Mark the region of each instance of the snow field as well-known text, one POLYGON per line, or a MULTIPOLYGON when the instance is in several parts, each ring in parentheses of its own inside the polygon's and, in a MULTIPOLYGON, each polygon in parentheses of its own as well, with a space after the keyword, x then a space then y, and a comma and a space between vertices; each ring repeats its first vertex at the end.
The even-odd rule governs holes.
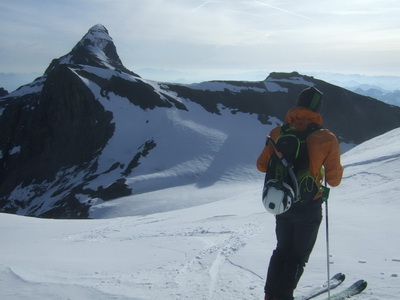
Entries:
MULTIPOLYGON (((0 263, 1 299, 205 299, 262 299, 266 268, 275 243, 273 216, 264 211, 261 201, 262 174, 257 179, 245 180, 241 177, 235 182, 234 177, 222 176, 223 180, 204 186, 182 185, 142 194, 138 199, 128 197, 110 202, 98 211, 106 219, 86 220, 47 220, 4 214, 0 214, 0 233, 2 240, 0 263), (142 196, 141 215, 129 216, 142 196), (198 206, 184 208, 188 200, 196 202, 198 206), (145 211, 145 201, 152 201, 149 211, 145 211)), ((385 299, 397 299, 400 292, 399 276, 400 272, 400 239, 398 234, 399 208, 398 194, 400 162, 400 130, 397 129, 357 147, 343 155, 345 170, 343 182, 339 187, 332 189, 329 204, 330 249, 331 275, 342 271, 347 277, 343 287, 359 279, 368 280, 368 289, 354 299, 372 300, 385 299), (382 139, 392 141, 381 148, 382 139)), ((325 219, 323 220, 317 242, 309 263, 296 291, 296 296, 305 293, 311 286, 324 281, 326 277, 325 219)))

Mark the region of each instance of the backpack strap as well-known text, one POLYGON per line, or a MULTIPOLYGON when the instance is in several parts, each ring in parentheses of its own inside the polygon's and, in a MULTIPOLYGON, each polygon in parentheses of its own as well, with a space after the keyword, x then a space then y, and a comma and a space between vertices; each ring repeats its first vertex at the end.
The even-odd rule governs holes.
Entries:
POLYGON ((324 128, 320 125, 315 123, 310 123, 305 129, 301 131, 297 131, 294 128, 290 123, 286 123, 282 125, 280 125, 280 134, 285 134, 293 130, 297 132, 295 133, 297 134, 301 133, 299 137, 303 139, 307 140, 310 135, 319 130, 323 129, 324 128))
POLYGON ((276 144, 273 139, 269 136, 267 138, 267 144, 270 143, 271 143, 275 153, 284 166, 288 171, 294 185, 294 199, 297 199, 299 195, 299 190, 297 178, 293 170, 290 166, 291 166, 280 151, 277 148, 276 144))
POLYGON ((306 139, 308 139, 308 137, 317 131, 321 130, 324 128, 320 125, 315 123, 310 123, 304 131, 305 133, 306 139))

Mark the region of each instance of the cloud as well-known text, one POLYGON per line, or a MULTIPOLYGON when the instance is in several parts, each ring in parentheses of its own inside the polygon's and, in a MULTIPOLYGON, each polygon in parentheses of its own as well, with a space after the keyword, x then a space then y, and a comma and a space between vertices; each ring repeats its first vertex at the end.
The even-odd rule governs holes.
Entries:
POLYGON ((35 2, 28 0, 3 0, 0 4, 0 64, 3 72, 34 72, 43 71, 51 60, 68 53, 92 25, 100 23, 106 26, 116 45, 123 62, 129 69, 150 67, 155 68, 194 70, 234 70, 251 71, 256 69, 270 71, 313 70, 317 71, 364 70, 369 69, 376 72, 400 72, 399 52, 400 40, 400 28, 399 24, 400 2, 391 0, 316 1, 310 0, 284 2, 273 0, 120 0, 113 1, 99 0, 80 1, 76 0, 46 0, 35 2))
POLYGON ((274 5, 269 4, 265 2, 260 1, 256 1, 254 2, 262 6, 265 6, 272 9, 280 11, 293 16, 298 17, 314 22, 320 22, 316 19, 315 19, 308 17, 305 15, 297 13, 293 11, 288 10, 274 5))

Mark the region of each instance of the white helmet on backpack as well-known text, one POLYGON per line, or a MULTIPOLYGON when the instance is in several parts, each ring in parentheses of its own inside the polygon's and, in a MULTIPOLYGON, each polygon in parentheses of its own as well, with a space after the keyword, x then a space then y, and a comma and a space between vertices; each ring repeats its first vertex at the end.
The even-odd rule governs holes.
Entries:
POLYGON ((266 210, 275 215, 281 214, 287 211, 291 206, 295 199, 293 190, 288 184, 280 180, 276 179, 269 179, 265 184, 263 191, 263 204, 266 210))

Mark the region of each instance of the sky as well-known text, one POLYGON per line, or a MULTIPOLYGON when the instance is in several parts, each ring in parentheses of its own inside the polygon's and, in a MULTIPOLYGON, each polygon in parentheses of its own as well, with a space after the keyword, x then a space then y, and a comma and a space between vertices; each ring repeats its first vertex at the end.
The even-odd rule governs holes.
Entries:
POLYGON ((347 74, 382 75, 400 76, 400 2, 396 0, 306 0, 300 1, 252 0, 72 0, 1 0, 0 5, 0 73, 29 73, 42 74, 52 60, 69 52, 91 27, 99 23, 106 27, 114 41, 123 64, 132 71, 154 70, 165 75, 181 76, 182 80, 209 79, 230 79, 239 75, 244 80, 256 74, 261 81, 271 72, 335 72, 347 74))

